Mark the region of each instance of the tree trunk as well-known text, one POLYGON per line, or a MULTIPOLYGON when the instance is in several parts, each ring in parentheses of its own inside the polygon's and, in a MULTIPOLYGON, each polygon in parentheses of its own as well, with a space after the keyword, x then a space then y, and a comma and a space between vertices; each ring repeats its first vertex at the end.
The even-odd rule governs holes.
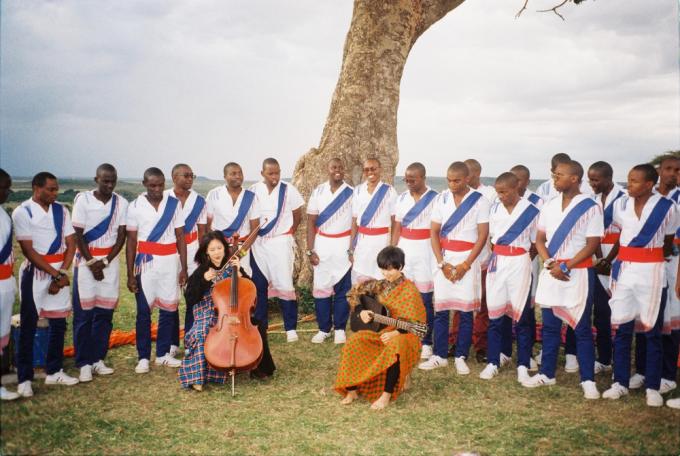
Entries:
MULTIPOLYGON (((353 14, 343 53, 343 63, 319 146, 311 149, 297 161, 292 181, 307 201, 312 190, 327 178, 327 162, 336 156, 344 162, 348 183, 356 185, 361 182, 363 161, 370 156, 378 157, 382 165, 383 180, 392 183, 398 161, 397 130, 397 115, 401 77, 409 52, 419 36, 433 24, 465 0, 355 0, 353 14)), ((296 259, 297 284, 309 285, 311 281, 311 269, 303 254, 296 259)), ((296 235, 300 253, 306 251, 306 216, 296 235)))

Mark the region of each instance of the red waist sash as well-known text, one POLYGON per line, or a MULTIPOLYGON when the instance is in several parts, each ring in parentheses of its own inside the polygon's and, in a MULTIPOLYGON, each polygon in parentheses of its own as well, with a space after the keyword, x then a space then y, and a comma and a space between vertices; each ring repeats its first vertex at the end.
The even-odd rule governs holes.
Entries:
POLYGON ((359 226, 358 228, 358 232, 365 235, 373 236, 377 235, 381 235, 389 233, 389 227, 383 227, 371 228, 359 226))
POLYGON ((494 253, 501 256, 518 256, 528 253, 524 248, 504 245, 494 245, 493 252, 494 253))
POLYGON ((426 228, 420 229, 416 229, 402 228, 400 233, 400 237, 411 240, 424 240, 430 238, 430 229, 426 228))
POLYGON ((186 245, 190 244, 198 239, 198 231, 194 231, 190 233, 186 233, 184 236, 186 245))
POLYGON ((12 275, 13 269, 11 264, 0 264, 0 280, 8 279, 12 277, 12 275))
POLYGON ((474 243, 465 241, 453 240, 445 239, 440 237, 440 244, 443 250, 454 251, 460 252, 470 250, 474 247, 474 243))
POLYGON ((64 253, 59 253, 57 254, 41 255, 44 260, 49 263, 54 263, 63 262, 65 257, 64 253))
POLYGON ((601 239, 601 244, 614 244, 618 241, 620 237, 620 233, 608 233, 601 239))
POLYGON ((655 263, 664 261, 663 248, 647 248, 620 246, 618 254, 617 260, 641 263, 655 263))
POLYGON ((139 241, 137 247, 138 253, 143 254, 157 255, 164 256, 171 255, 177 253, 176 243, 164 244, 152 242, 144 241, 139 241))
POLYGON ((339 233, 326 233, 321 231, 317 229, 317 234, 324 237, 333 238, 339 238, 346 237, 351 235, 351 230, 344 231, 339 233))
MULTIPOLYGON (((594 266, 594 265, 592 257, 590 257, 574 266, 570 269, 574 269, 589 268, 594 266)), ((557 259, 556 261, 559 263, 565 263, 571 260, 569 259, 557 259)))

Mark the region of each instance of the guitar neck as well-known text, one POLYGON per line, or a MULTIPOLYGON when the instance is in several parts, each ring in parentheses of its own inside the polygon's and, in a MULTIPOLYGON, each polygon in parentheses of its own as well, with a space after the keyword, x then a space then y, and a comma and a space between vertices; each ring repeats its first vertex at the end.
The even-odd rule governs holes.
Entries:
POLYGON ((389 317, 382 315, 374 314, 373 318, 376 322, 390 326, 394 326, 401 329, 408 331, 412 330, 414 326, 412 323, 401 320, 395 318, 389 317))

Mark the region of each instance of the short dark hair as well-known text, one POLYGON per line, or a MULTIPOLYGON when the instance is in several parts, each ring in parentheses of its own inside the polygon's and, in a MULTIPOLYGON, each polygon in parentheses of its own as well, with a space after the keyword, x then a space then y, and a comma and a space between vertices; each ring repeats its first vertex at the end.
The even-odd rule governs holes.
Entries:
POLYGON ((100 173, 107 172, 117 174, 117 172, 116 168, 112 165, 108 163, 103 163, 98 166, 96 170, 96 173, 97 177, 100 173))
POLYGON ((634 166, 630 171, 638 171, 643 173, 646 181, 654 182, 652 183, 656 184, 659 177, 657 171, 653 165, 645 163, 646 164, 639 164, 634 166))
POLYGON ((527 178, 530 178, 530 172, 529 168, 524 165, 520 164, 512 167, 510 171, 512 172, 516 172, 525 173, 527 176, 527 178))
POLYGON ((558 164, 565 164, 570 163, 571 159, 569 155, 565 153, 556 153, 551 159, 551 166, 554 170, 558 164))
POLYGON ((270 157, 263 160, 262 166, 262 170, 264 170, 267 165, 275 165, 280 167, 279 162, 274 158, 270 157))
POLYGON ((32 187, 36 187, 41 188, 45 187, 47 180, 57 180, 57 177, 51 173, 46 171, 37 173, 32 180, 32 187))
POLYGON ((517 187, 519 180, 516 175, 511 172, 504 172, 498 176, 495 181, 495 184, 507 184, 512 187, 517 187))
POLYGON ((465 176, 469 176, 470 172, 469 168, 468 167, 465 163, 460 161, 457 161, 450 164, 447 170, 447 174, 449 172, 460 172, 464 174, 465 176))
POLYGON ((222 232, 217 230, 213 230, 208 232, 201 238, 199 246, 194 258, 195 262, 202 266, 206 266, 211 262, 207 254, 207 248, 211 241, 216 240, 222 243, 224 247, 225 251, 225 258, 229 253, 229 246, 227 240, 222 232))
POLYGON ((604 161, 597 161, 590 166, 589 169, 596 172, 600 174, 604 177, 608 179, 612 179, 613 175, 613 170, 610 164, 604 161))
POLYGON ((375 156, 369 156, 363 161, 364 163, 368 161, 373 161, 377 163, 379 167, 382 167, 380 160, 375 156))
POLYGON ((674 161, 678 161, 680 160, 680 156, 675 155, 671 154, 664 154, 659 160, 659 166, 663 166, 664 162, 671 160, 674 161))
POLYGON ((11 180, 11 177, 4 169, 0 168, 0 181, 11 180))
POLYGON ((561 163, 557 164, 560 165, 564 165, 568 167, 571 175, 574 175, 578 177, 579 181, 581 181, 583 177, 584 173, 583 167, 582 166, 579 162, 574 160, 570 160, 569 162, 561 163))
POLYGON ((146 181, 151 177, 155 176, 157 177, 161 177, 165 178, 164 174, 159 168, 155 167, 151 167, 146 169, 143 175, 143 180, 146 181))
POLYGON ((466 159, 464 162, 467 166, 470 171, 474 170, 481 173, 482 167, 479 161, 473 158, 469 158, 471 159, 466 159))
POLYGON ((380 269, 395 269, 399 270, 403 268, 405 264, 405 255, 402 249, 398 247, 394 246, 387 246, 381 250, 378 254, 377 259, 377 263, 380 269))
POLYGON ((422 177, 426 177, 426 169, 424 165, 422 163, 418 162, 414 162, 414 163, 409 164, 405 171, 415 171, 419 173, 422 177))
POLYGON ((237 167, 240 169, 242 169, 240 165, 238 163, 234 162, 229 162, 223 166, 223 174, 226 175, 227 173, 228 168, 233 167, 237 167))
POLYGON ((187 164, 183 163, 179 163, 175 165, 174 165, 171 171, 171 176, 175 177, 174 176, 176 172, 183 168, 191 169, 191 167, 187 164))

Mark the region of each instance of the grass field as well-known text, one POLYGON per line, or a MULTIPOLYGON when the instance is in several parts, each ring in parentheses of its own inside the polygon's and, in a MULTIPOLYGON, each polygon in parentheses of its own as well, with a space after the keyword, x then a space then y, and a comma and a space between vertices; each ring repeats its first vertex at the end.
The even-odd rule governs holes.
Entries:
MULTIPOLYGON (((51 453, 56 454, 319 454, 435 454, 450 455, 460 451, 475 451, 485 454, 680 454, 680 412, 666 408, 646 407, 643 392, 635 392, 621 401, 584 401, 576 374, 558 373, 558 386, 528 391, 516 382, 514 368, 506 368, 492 381, 482 381, 477 376, 484 366, 471 361, 471 376, 457 377, 452 366, 430 372, 414 371, 413 386, 385 411, 372 412, 364 400, 345 407, 339 404, 340 397, 332 390, 340 348, 330 343, 315 346, 308 341, 313 333, 302 333, 300 342, 287 345, 284 334, 270 334, 271 349, 278 368, 273 378, 263 381, 250 380, 246 375, 237 377, 237 396, 232 398, 228 386, 210 385, 201 393, 180 389, 174 369, 154 367, 148 375, 135 375, 136 353, 134 346, 111 349, 107 362, 117 370, 114 375, 71 387, 45 386, 41 380, 34 381, 34 398, 1 403, 1 454, 51 453)), ((113 327, 127 330, 134 329, 134 297, 124 289, 113 327)), ((596 380, 601 391, 611 382, 604 374, 596 380)), ((78 374, 70 358, 64 367, 72 375, 78 374)), ((305 323, 302 329, 315 329, 315 323, 305 323)), ((275 309, 271 319, 281 321, 275 309)))

